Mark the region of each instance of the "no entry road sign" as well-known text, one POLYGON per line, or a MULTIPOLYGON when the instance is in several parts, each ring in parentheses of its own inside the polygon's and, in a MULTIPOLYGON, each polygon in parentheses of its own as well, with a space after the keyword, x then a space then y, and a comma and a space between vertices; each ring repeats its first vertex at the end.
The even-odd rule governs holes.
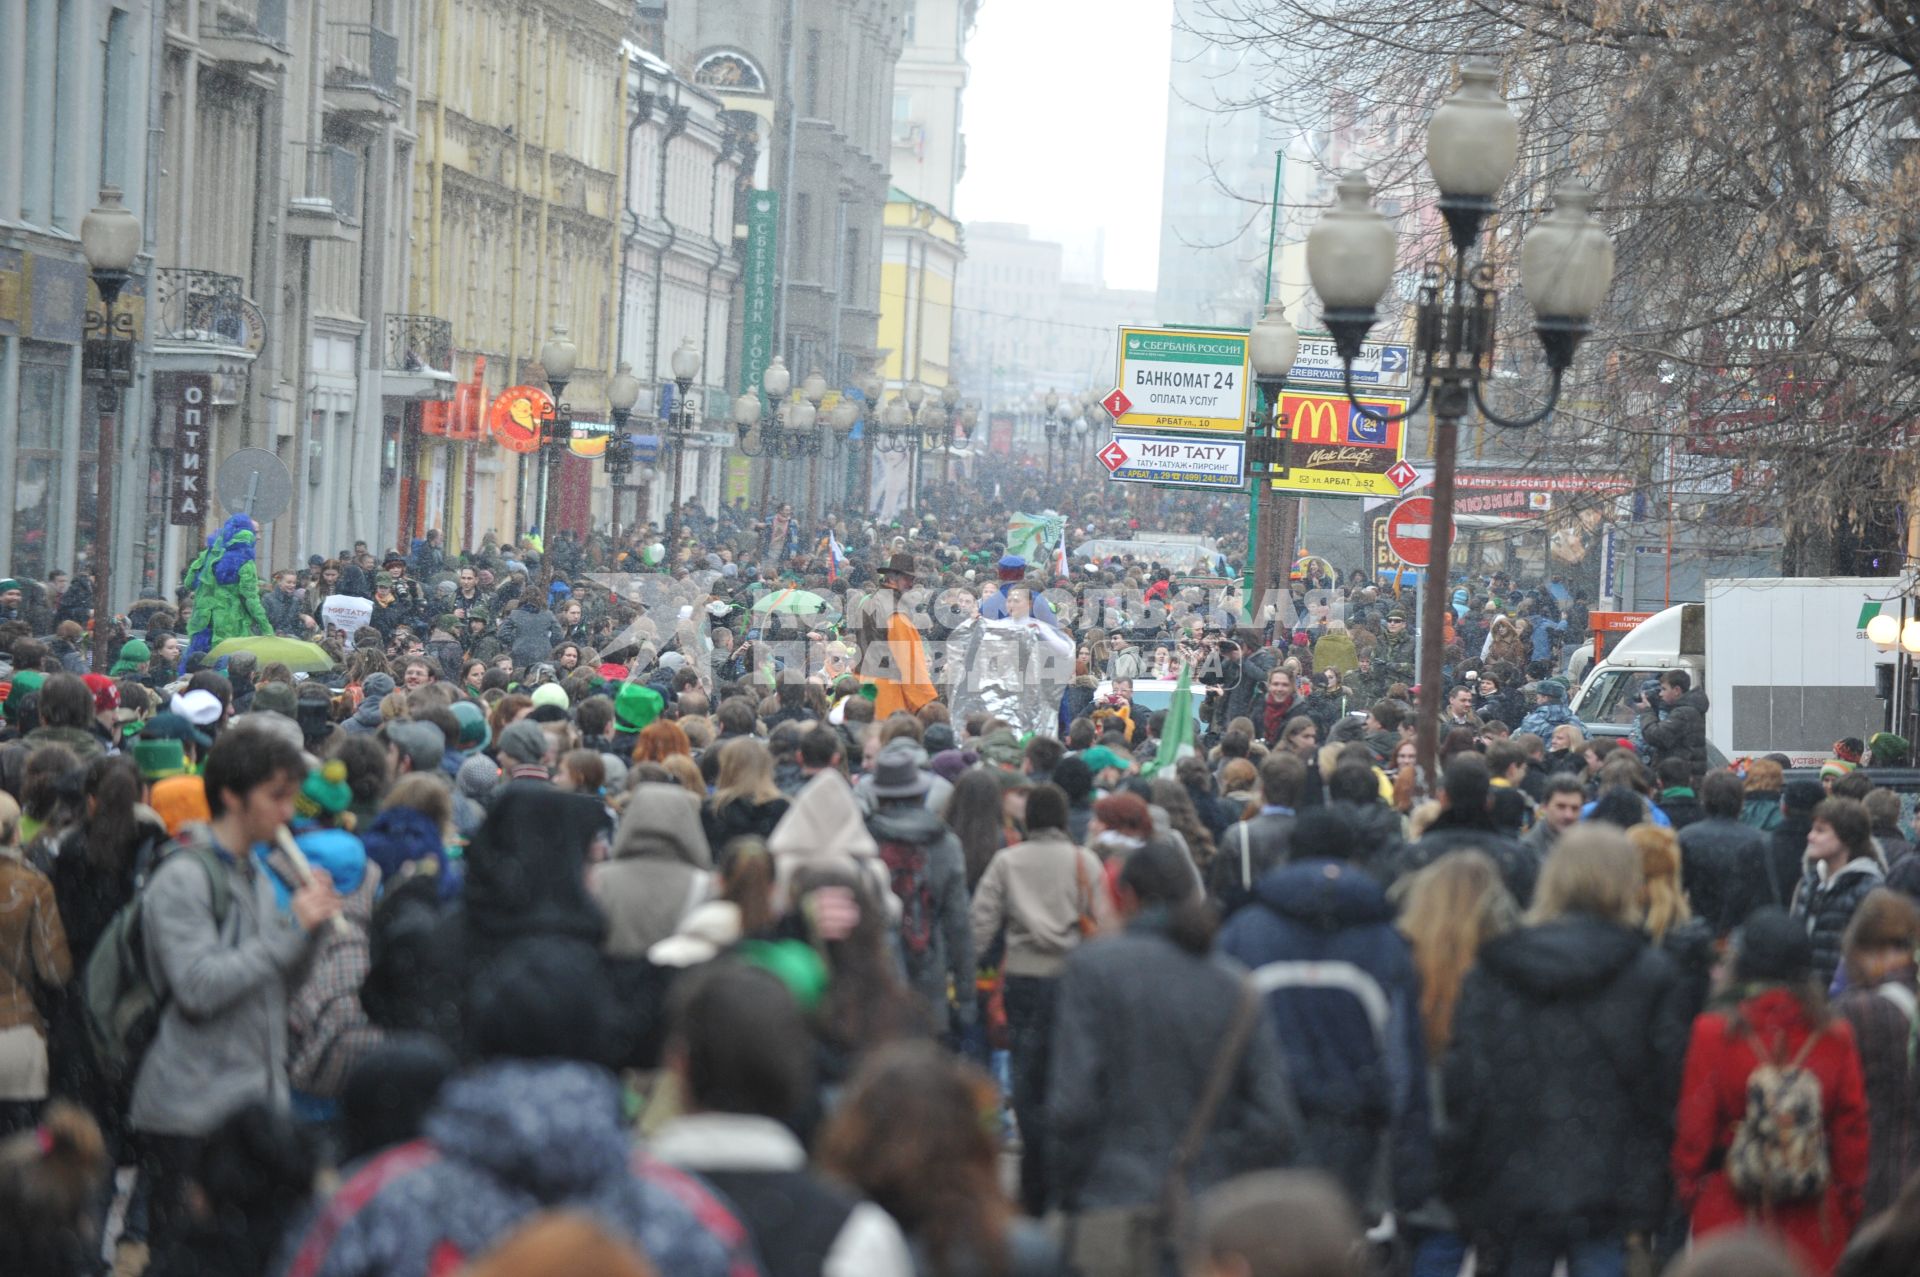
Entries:
POLYGON ((1400 560, 1410 566, 1423 569, 1429 566, 1432 557, 1431 546, 1433 515, 1433 503, 1430 497, 1421 496, 1406 499, 1398 503, 1388 515, 1386 530, 1387 545, 1400 560))

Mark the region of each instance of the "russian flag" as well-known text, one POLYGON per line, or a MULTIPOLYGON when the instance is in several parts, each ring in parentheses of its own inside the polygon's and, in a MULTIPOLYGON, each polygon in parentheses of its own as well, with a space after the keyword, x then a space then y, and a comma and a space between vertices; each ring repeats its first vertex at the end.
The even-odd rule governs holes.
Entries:
POLYGON ((1057 578, 1071 578, 1071 569, 1065 545, 1065 534, 1063 530, 1061 541, 1055 550, 1055 565, 1057 578))

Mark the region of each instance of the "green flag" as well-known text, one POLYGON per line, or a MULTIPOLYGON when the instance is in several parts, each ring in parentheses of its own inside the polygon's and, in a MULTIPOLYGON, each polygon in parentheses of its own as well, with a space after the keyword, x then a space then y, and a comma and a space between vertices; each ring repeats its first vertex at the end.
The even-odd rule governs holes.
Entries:
POLYGON ((1193 700, 1191 686, 1191 663, 1183 663, 1177 685, 1168 709, 1158 752, 1153 762, 1143 769, 1142 774, 1150 777, 1162 769, 1174 766, 1180 758, 1195 752, 1193 700))

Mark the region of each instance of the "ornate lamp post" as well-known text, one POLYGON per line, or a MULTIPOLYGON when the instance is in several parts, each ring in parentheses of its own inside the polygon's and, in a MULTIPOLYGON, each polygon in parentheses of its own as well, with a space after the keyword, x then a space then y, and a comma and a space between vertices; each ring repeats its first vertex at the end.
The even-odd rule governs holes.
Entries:
MULTIPOLYGON (((825 378, 819 370, 815 369, 801 382, 800 395, 815 411, 815 424, 824 430, 828 423, 818 417, 819 407, 825 396, 828 387, 825 378)), ((808 482, 806 504, 806 516, 809 523, 815 518, 818 504, 820 448, 816 446, 808 451, 808 482)))
POLYGON ((550 416, 543 422, 540 443, 540 465, 539 494, 536 504, 544 536, 551 536, 556 496, 553 490, 553 470, 560 455, 567 447, 572 435, 572 409, 564 400, 564 394, 577 365, 577 347, 569 338, 564 324, 556 324, 541 350, 541 360, 552 392, 553 406, 550 416))
POLYGON ((102 303, 102 310, 85 314, 84 378, 97 386, 98 406, 95 518, 95 542, 91 558, 94 580, 92 670, 104 673, 109 666, 108 644, 113 626, 112 589, 114 475, 117 462, 117 428, 125 390, 134 380, 135 327, 131 313, 116 313, 116 301, 128 280, 142 244, 141 226, 136 216, 122 205, 119 187, 102 187, 99 205, 82 219, 81 244, 102 303))
POLYGON ((1260 618, 1263 599, 1288 589, 1294 542, 1297 538, 1298 498, 1290 493, 1274 492, 1271 481, 1289 474, 1290 429, 1279 409, 1283 388, 1298 353, 1298 334, 1278 303, 1269 303, 1262 318, 1253 327, 1250 338, 1250 357, 1260 395, 1260 417, 1248 444, 1250 474, 1254 487, 1255 517, 1250 533, 1247 579, 1251 584, 1244 607, 1249 618, 1260 618))
POLYGON ((1613 244, 1590 214, 1592 194, 1574 186, 1556 192, 1554 210, 1527 233, 1521 252, 1522 285, 1536 316, 1535 329, 1551 372, 1550 392, 1542 409, 1521 418, 1504 417, 1486 406, 1481 384, 1492 375, 1497 291, 1487 264, 1468 265, 1481 228, 1518 153, 1518 126, 1498 92, 1495 68, 1471 60, 1461 67, 1461 85, 1435 114, 1429 125, 1427 155, 1452 243, 1451 260, 1428 264, 1420 287, 1413 346, 1422 386, 1404 413, 1388 415, 1361 405, 1355 397, 1351 366, 1376 318, 1376 307, 1391 282, 1395 263, 1395 231, 1372 206, 1365 175, 1350 171, 1337 187, 1339 203, 1308 235, 1308 273, 1323 305, 1323 319, 1346 368, 1345 389, 1353 410, 1385 422, 1406 420, 1431 400, 1435 465, 1430 567, 1423 582, 1417 754, 1429 792, 1434 785, 1441 697, 1442 636, 1451 545, 1457 432, 1460 422, 1474 409, 1496 426, 1525 429, 1547 419, 1557 404, 1565 374, 1612 279, 1613 244))
POLYGON ((1050 482, 1054 475, 1054 450, 1057 427, 1056 414, 1060 401, 1060 397, 1057 392, 1050 390, 1044 398, 1042 424, 1046 439, 1047 453, 1047 476, 1050 482))
POLYGON ((690 337, 686 337, 671 356, 670 367, 677 390, 670 424, 663 441, 671 450, 670 506, 667 521, 667 531, 670 557, 681 525, 680 510, 686 440, 694 422, 689 394, 702 366, 702 355, 690 337))
POLYGON ((633 407, 638 397, 640 385, 632 373, 630 363, 619 363, 615 376, 609 381, 607 391, 612 429, 607 442, 603 458, 610 485, 610 538, 613 554, 618 552, 621 490, 633 466, 634 446, 627 429, 633 407))
POLYGON ((872 513, 872 479, 875 448, 882 425, 884 383, 877 370, 871 369, 862 378, 860 388, 865 399, 862 427, 863 439, 863 452, 858 490, 863 517, 872 513))

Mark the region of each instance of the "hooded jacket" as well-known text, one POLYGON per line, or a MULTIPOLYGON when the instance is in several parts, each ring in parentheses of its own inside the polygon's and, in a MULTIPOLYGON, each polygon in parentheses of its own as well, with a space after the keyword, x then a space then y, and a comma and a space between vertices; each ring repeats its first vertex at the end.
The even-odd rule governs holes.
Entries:
POLYGON ((583 1210, 641 1250, 658 1272, 699 1277, 746 1277, 757 1272, 740 1225, 701 1184, 635 1150, 622 1123, 619 1086, 612 1074, 582 1063, 543 1061, 496 1061, 447 1083, 425 1125, 423 1139, 389 1149, 351 1175, 302 1237, 286 1270, 288 1277, 419 1277, 462 1269, 539 1211, 583 1210))
POLYGON ((1683 990, 1672 962, 1635 929, 1592 915, 1572 914, 1490 940, 1464 984, 1441 1074, 1447 1122, 1440 1141, 1447 1178, 1442 1193, 1467 1228, 1510 1236, 1570 1229, 1593 1237, 1652 1229, 1669 1199, 1664 1169, 1687 1032, 1683 990))
POLYGON ((1815 869, 1809 866, 1794 896, 1791 913, 1804 922, 1813 950, 1814 976, 1824 990, 1832 983, 1842 957, 1842 940, 1847 927, 1859 905, 1871 891, 1885 884, 1885 876, 1878 862, 1869 854, 1852 860, 1835 871, 1822 884, 1815 869))
POLYGON ((608 919, 605 951, 615 957, 642 957, 652 945, 674 934, 681 921, 712 894, 712 854, 701 824, 699 804, 692 794, 677 784, 643 783, 632 790, 616 834, 611 859, 593 867, 588 887, 608 919))
MULTIPOLYGON (((1392 1173, 1392 1203, 1405 1210, 1423 1202, 1432 1192, 1434 1176, 1425 1055, 1418 1008, 1418 980, 1407 941, 1395 930, 1395 911, 1378 882, 1350 863, 1312 858, 1273 868, 1256 883, 1253 905, 1234 914, 1220 934, 1219 951, 1245 964, 1262 987, 1309 1132, 1333 1130, 1364 1140, 1367 1169, 1383 1148, 1392 1173), (1371 1023, 1361 1009, 1371 1005, 1379 1018, 1371 1023)), ((1308 1155, 1314 1165, 1339 1166, 1336 1151, 1322 1146, 1308 1155)), ((1347 1191, 1364 1195, 1369 1174, 1347 1191)))
POLYGON ((1697 768, 1705 768, 1707 759, 1706 717, 1709 701, 1701 689, 1695 688, 1685 692, 1670 708, 1657 704, 1641 713, 1640 731, 1650 750, 1649 768, 1672 757, 1691 762, 1697 768))
POLYGON ((972 1025, 975 1011, 975 956, 969 927, 965 859, 957 838, 940 819, 918 804, 885 805, 867 818, 867 828, 884 853, 887 843, 917 848, 923 861, 918 881, 905 881, 897 871, 891 877, 891 885, 903 919, 927 930, 924 948, 903 942, 902 951, 908 981, 932 1011, 936 1031, 944 1034, 948 1025, 948 988, 954 990, 953 1004, 962 1025, 972 1025), (930 906, 921 917, 918 900, 902 897, 902 890, 917 898, 923 885, 930 906))
POLYGON ((878 899, 892 901, 891 876, 883 862, 850 786, 837 770, 827 769, 815 775, 798 793, 767 839, 768 849, 775 857, 777 898, 787 900, 795 874, 805 868, 838 868, 866 878, 878 899))

